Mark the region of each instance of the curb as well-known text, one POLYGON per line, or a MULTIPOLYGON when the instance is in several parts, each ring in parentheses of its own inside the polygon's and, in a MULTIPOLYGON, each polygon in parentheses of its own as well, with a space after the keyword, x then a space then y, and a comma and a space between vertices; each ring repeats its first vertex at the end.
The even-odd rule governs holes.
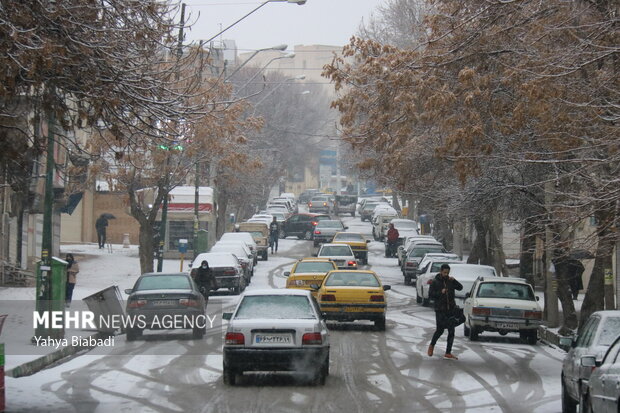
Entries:
MULTIPOLYGON (((90 350, 98 346, 97 345, 75 346, 70 345, 41 357, 8 370, 5 375, 11 377, 16 378, 28 376, 32 375, 38 372, 63 359, 71 356, 85 350, 90 350)), ((86 339, 103 339, 110 336, 106 333, 95 333, 93 335, 82 337, 86 339)))
POLYGON ((557 347, 567 352, 567 349, 560 345, 560 339, 564 337, 558 334, 554 331, 549 330, 547 326, 539 326, 538 331, 538 335, 540 340, 557 347))

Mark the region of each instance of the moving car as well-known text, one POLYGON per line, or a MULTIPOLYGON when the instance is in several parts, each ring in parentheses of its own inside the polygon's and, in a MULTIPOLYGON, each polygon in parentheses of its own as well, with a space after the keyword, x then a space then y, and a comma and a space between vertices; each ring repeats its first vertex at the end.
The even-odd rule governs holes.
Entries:
MULTIPOLYGON (((193 338, 199 339, 204 336, 206 329, 205 314, 207 302, 188 273, 145 273, 140 276, 132 288, 124 290, 128 296, 126 308, 127 315, 133 318, 144 320, 144 329, 178 328, 179 324, 184 329, 192 329, 193 338), (178 324, 174 323, 167 324, 163 321, 171 317, 180 320, 178 324)), ((127 341, 132 341, 142 335, 143 330, 137 322, 134 327, 126 328, 127 341)))
POLYGON ((268 261, 268 249, 269 223, 263 222, 250 222, 248 219, 248 222, 243 222, 238 224, 239 232, 246 232, 251 234, 257 246, 257 253, 264 261, 268 261))
POLYGON ((253 237, 250 233, 244 232, 227 232, 222 235, 219 241, 222 242, 236 242, 241 241, 245 243, 248 247, 252 253, 253 257, 254 264, 257 264, 258 258, 258 248, 256 243, 253 237))
POLYGON ((585 356, 594 356, 596 362, 601 362, 603 356, 620 333, 620 311, 600 311, 592 313, 589 317, 578 336, 571 338, 564 338, 560 340, 560 345, 570 348, 563 362, 561 375, 562 389, 562 398, 563 412, 575 412, 578 403, 584 403, 588 398, 588 385, 592 371, 592 366, 583 366, 581 359, 585 356))
POLYGON ((583 401, 585 405, 581 411, 601 413, 618 413, 620 406, 620 335, 615 340, 603 358, 602 362, 598 363, 595 356, 584 356, 582 359, 582 364, 595 367, 589 379, 587 398, 583 401))
POLYGON ((368 245, 367 245, 370 241, 365 238, 361 233, 345 232, 339 232, 334 235, 333 244, 345 244, 350 246, 354 254, 355 258, 359 260, 362 264, 367 265, 368 263, 368 245))
POLYGON ((357 269, 357 261, 349 245, 339 244, 322 244, 317 254, 317 257, 333 260, 339 269, 357 269))
POLYGON ((314 229, 313 240, 314 238, 314 245, 315 247, 322 243, 327 243, 331 242, 335 234, 342 231, 349 229, 339 220, 323 220, 318 222, 314 229))
POLYGON ((330 200, 327 195, 321 195, 312 197, 308 204, 308 210, 310 213, 317 212, 328 214, 332 211, 332 205, 330 200))
POLYGON ((327 220, 331 219, 329 215, 323 214, 313 214, 302 213, 298 214, 294 214, 280 224, 280 238, 285 238, 292 235, 298 237, 299 239, 312 240, 315 226, 322 220, 327 220))
POLYGON ((369 320, 373 321, 377 329, 385 331, 387 301, 384 293, 392 287, 388 285, 383 285, 375 272, 368 270, 349 271, 335 270, 328 273, 322 285, 318 290, 317 297, 322 312, 326 319, 342 321, 369 320))
POLYGON ((296 262, 290 272, 283 272, 287 278, 286 288, 291 288, 311 290, 314 296, 317 293, 310 287, 312 284, 321 285, 325 276, 329 271, 337 269, 336 263, 328 259, 316 258, 303 258, 296 262))
POLYGON ((542 310, 531 286, 522 278, 479 277, 474 283, 470 292, 466 293, 466 297, 464 305, 464 314, 466 318, 464 325, 464 334, 469 337, 471 341, 476 341, 481 333, 485 331, 499 332, 502 336, 510 332, 518 332, 521 339, 525 340, 530 344, 536 344, 538 327, 542 324, 542 310))
POLYGON ((298 198, 299 203, 306 203, 314 196, 319 193, 320 193, 320 189, 307 189, 307 190, 301 193, 298 198))
POLYGON ((334 215, 338 215, 344 213, 351 214, 352 217, 355 217, 356 210, 357 204, 357 196, 351 195, 335 195, 334 215))
POLYGON ((253 291, 244 293, 233 313, 223 313, 223 319, 229 319, 223 351, 223 379, 225 384, 234 385, 244 372, 257 371, 267 372, 290 371, 310 374, 316 384, 324 385, 329 372, 329 355, 330 347, 328 330, 319 308, 309 291, 292 289, 270 289, 253 291))
POLYGON ((246 285, 245 280, 244 271, 237 257, 231 253, 202 253, 195 258, 191 266, 190 276, 195 280, 195 275, 202 262, 206 260, 214 276, 217 285, 217 289, 223 288, 227 288, 234 293, 237 294, 244 290, 246 285))
POLYGON ((447 252, 441 243, 437 241, 427 240, 420 240, 419 242, 415 242, 411 244, 406 256, 403 259, 401 268, 403 273, 405 285, 409 285, 413 281, 417 280, 417 275, 418 265, 424 256, 429 253, 445 253, 447 252))

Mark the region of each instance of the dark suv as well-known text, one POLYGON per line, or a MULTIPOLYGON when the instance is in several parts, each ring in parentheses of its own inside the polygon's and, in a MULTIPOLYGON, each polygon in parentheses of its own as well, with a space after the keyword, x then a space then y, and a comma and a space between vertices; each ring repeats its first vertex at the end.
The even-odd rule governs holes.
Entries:
POLYGON ((294 214, 280 224, 280 238, 285 238, 289 236, 296 236, 300 239, 312 240, 313 236, 314 228, 320 220, 327 220, 331 219, 329 215, 325 214, 319 214, 301 213, 299 214, 294 214))

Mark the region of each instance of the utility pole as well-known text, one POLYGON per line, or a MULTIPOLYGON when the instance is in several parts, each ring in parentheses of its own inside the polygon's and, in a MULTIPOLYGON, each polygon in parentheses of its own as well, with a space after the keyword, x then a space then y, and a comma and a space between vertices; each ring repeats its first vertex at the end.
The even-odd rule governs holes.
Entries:
POLYGON ((545 204, 547 212, 547 223, 545 227, 545 272, 546 276, 545 289, 545 310, 547 318, 547 327, 554 328, 559 325, 559 313, 557 293, 557 279, 556 272, 551 270, 552 265, 553 247, 551 225, 551 214, 553 182, 547 182, 544 189, 545 193, 545 204))
MULTIPOLYGON (((162 272, 163 266, 163 254, 165 242, 167 220, 168 204, 169 180, 169 175, 164 178, 166 183, 165 194, 163 201, 160 229, 160 241, 158 259, 157 268, 157 272, 162 272)), ((186 4, 182 2, 181 10, 180 25, 178 38, 177 57, 179 61, 182 55, 182 48, 184 31, 185 13, 186 4)), ((168 174, 168 168, 170 155, 168 152, 166 160, 166 168, 165 173, 168 174)), ((178 81, 180 77, 180 66, 178 66, 175 78, 178 81)))

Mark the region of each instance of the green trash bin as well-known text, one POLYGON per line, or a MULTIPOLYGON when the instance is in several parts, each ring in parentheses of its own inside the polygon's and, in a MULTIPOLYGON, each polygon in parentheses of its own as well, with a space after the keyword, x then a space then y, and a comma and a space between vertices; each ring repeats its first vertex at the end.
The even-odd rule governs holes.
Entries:
MULTIPOLYGON (((36 283, 37 310, 42 311, 65 311, 65 301, 67 274, 67 262, 57 257, 52 257, 51 268, 51 275, 49 271, 47 276, 51 276, 51 293, 48 300, 41 299, 42 279, 41 275, 42 267, 42 261, 37 262, 36 269, 37 276, 36 283)), ((40 327, 35 335, 49 335, 56 338, 60 337, 64 337, 64 328, 60 329, 52 329, 48 331, 43 331, 40 327)))
POLYGON ((202 229, 197 232, 196 238, 193 245, 194 249, 194 257, 200 254, 208 251, 208 231, 203 229, 202 229))

